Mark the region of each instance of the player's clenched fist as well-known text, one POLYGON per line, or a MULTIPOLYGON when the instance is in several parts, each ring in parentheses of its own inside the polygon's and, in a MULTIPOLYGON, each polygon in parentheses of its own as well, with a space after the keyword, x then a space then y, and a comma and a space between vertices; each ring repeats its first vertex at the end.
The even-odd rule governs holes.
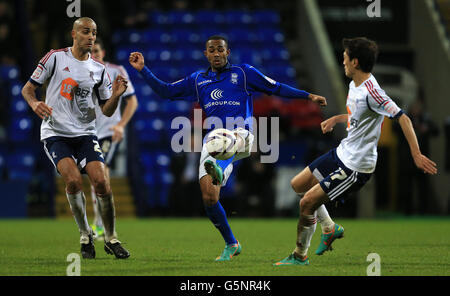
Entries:
POLYGON ((118 74, 116 78, 113 82, 112 88, 113 94, 119 97, 126 91, 128 81, 123 76, 119 75, 118 74))
POLYGON ((129 62, 136 70, 141 71, 143 68, 145 64, 144 63, 144 59, 143 55, 139 52, 135 52, 131 53, 129 58, 129 62))
POLYGON ((53 109, 42 101, 34 101, 31 106, 34 112, 42 119, 44 119, 51 115, 53 109))

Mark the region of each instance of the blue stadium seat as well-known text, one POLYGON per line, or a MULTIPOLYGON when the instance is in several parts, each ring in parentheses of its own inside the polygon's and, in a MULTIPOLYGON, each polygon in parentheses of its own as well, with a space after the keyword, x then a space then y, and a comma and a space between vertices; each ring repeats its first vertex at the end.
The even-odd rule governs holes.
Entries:
POLYGON ((179 10, 176 10, 168 13, 168 19, 169 17, 171 23, 176 26, 189 26, 196 23, 195 16, 197 16, 193 13, 188 11, 179 10))
POLYGON ((12 142, 24 142, 29 140, 32 138, 32 134, 33 122, 29 116, 19 116, 17 117, 13 117, 8 128, 8 139, 12 142))
POLYGON ((27 180, 31 178, 35 162, 35 158, 34 154, 30 151, 24 150, 19 150, 13 152, 8 155, 6 161, 6 165, 8 170, 8 174, 10 179, 15 180, 19 179, 22 180, 27 180))
POLYGON ((280 23, 280 18, 279 14, 275 11, 271 10, 260 10, 256 11, 253 11, 252 14, 253 23, 259 25, 268 25, 266 24, 272 25, 276 25, 280 23))
POLYGON ((285 39, 283 34, 278 28, 266 27, 262 27, 258 29, 258 35, 260 42, 269 44, 274 43, 283 43, 285 39))
POLYGON ((20 97, 15 97, 12 101, 10 105, 10 109, 12 117, 13 116, 24 115, 28 114, 29 108, 29 107, 25 100, 20 97))
POLYGON ((258 68, 262 65, 262 58, 258 50, 254 48, 250 47, 237 47, 239 48, 234 48, 231 52, 231 57, 233 61, 233 62, 241 64, 241 63, 245 63, 249 64, 258 68))
POLYGON ((116 61, 117 63, 125 65, 128 64, 128 60, 131 52, 139 51, 139 49, 135 47, 137 46, 127 45, 122 45, 117 48, 115 58, 116 56, 116 61))
POLYGON ((6 151, 0 149, 0 181, 2 180, 3 174, 6 168, 6 151))
POLYGON ((242 28, 243 25, 250 25, 254 22, 252 14, 246 11, 240 10, 229 10, 224 13, 226 23, 229 25, 237 26, 242 28))
POLYGON ((164 121, 159 118, 152 118, 147 120, 139 119, 135 121, 134 127, 137 133, 138 140, 143 143, 160 143, 164 138, 164 121))
POLYGON ((169 31, 162 28, 153 28, 146 30, 144 34, 145 35, 145 39, 149 45, 150 43, 152 49, 154 46, 163 45, 169 44, 172 41, 171 34, 167 32, 169 31))
POLYGON ((273 47, 268 47, 264 48, 261 52, 261 55, 264 61, 281 61, 279 60, 285 61, 289 61, 290 56, 288 51, 282 46, 275 46, 273 47))
POLYGON ((170 17, 169 13, 160 11, 151 11, 148 16, 148 18, 149 22, 155 26, 159 27, 160 26, 168 26, 172 25, 174 20, 170 17))
POLYGON ((1 80, 8 81, 16 80, 19 79, 20 71, 19 73, 19 68, 15 66, 0 65, 0 76, 1 80))
POLYGON ((239 45, 246 44, 246 45, 255 43, 259 42, 259 37, 258 33, 253 31, 254 30, 247 30, 240 27, 236 26, 227 31, 226 34, 229 40, 230 44, 230 50, 231 48, 232 50, 235 45, 239 45))
MULTIPOLYGON (((200 36, 197 32, 185 27, 176 27, 172 30, 171 35, 172 39, 172 43, 183 43, 197 44, 201 42, 200 36)), ((182 46, 181 44, 179 45, 182 46)))
POLYGON ((224 14, 220 12, 216 11, 204 10, 200 10, 194 13, 195 17, 197 23, 200 24, 208 26, 220 26, 224 24, 226 20, 224 14))

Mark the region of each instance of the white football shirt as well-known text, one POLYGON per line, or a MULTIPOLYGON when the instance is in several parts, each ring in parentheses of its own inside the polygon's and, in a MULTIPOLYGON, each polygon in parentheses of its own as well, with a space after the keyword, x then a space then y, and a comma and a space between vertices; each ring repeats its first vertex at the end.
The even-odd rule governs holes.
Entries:
POLYGON ((382 125, 385 116, 392 118, 396 118, 403 114, 402 110, 395 103, 381 88, 372 74, 372 75, 357 88, 353 80, 350 85, 346 104, 348 115, 347 129, 348 133, 347 137, 342 140, 336 151, 339 158, 349 169, 363 173, 371 173, 375 170, 377 158, 377 145, 380 137, 382 125))
POLYGON ((97 103, 95 107, 96 115, 96 123, 97 135, 98 139, 102 139, 113 135, 113 131, 109 129, 121 121, 121 112, 120 107, 123 99, 124 99, 135 94, 134 88, 130 80, 127 72, 123 66, 117 65, 110 63, 105 63, 106 68, 112 81, 114 81, 119 74, 128 80, 127 89, 124 93, 119 100, 118 106, 112 116, 110 117, 105 116, 101 110, 100 106, 97 103))
POLYGON ((46 92, 45 103, 53 108, 52 115, 42 122, 41 127, 41 141, 52 136, 70 137, 74 137, 86 135, 96 135, 95 122, 95 107, 93 93, 95 92, 100 104, 104 104, 111 96, 112 85, 111 80, 103 64, 91 58, 91 55, 86 61, 81 61, 75 58, 72 54, 71 47, 57 50, 52 50, 45 55, 39 62, 38 66, 31 76, 30 81, 36 85, 41 86, 49 79, 49 83, 46 92))

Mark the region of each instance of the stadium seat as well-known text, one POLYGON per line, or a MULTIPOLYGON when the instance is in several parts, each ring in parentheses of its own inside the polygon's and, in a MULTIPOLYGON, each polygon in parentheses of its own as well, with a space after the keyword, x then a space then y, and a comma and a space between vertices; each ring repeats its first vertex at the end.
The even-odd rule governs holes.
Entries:
POLYGON ((8 81, 16 80, 19 79, 20 71, 19 73, 19 68, 15 66, 0 65, 0 76, 1 80, 8 81))
POLYGON ((171 23, 175 26, 189 26, 195 23, 196 22, 195 17, 196 16, 193 12, 178 10, 174 10, 176 11, 171 11, 168 13, 168 17, 171 23))
POLYGON ((279 14, 275 11, 269 10, 261 10, 257 11, 253 11, 252 16, 253 23, 259 25, 265 25, 269 24, 272 25, 276 25, 280 23, 280 18, 279 14))
POLYGON ((35 158, 34 154, 30 151, 24 150, 20 150, 13 152, 8 155, 6 160, 6 164, 8 171, 8 175, 10 179, 15 180, 28 180, 31 178, 35 162, 35 158))
POLYGON ((6 168, 6 151, 4 151, 0 149, 0 181, 2 180, 4 172, 6 168))
POLYGON ((152 118, 147 120, 139 119, 135 121, 134 127, 137 134, 138 140, 143 143, 147 143, 152 144, 159 143, 164 140, 164 121, 159 118, 152 118))
POLYGON ((238 27, 234 27, 229 30, 227 30, 226 34, 229 40, 231 50, 236 45, 250 45, 259 42, 259 37, 258 33, 253 31, 254 30, 248 30, 238 27))
POLYGON ((10 107, 11 115, 13 116, 24 115, 28 114, 29 109, 28 105, 25 100, 19 97, 15 97, 12 101, 10 107))
POLYGON ((225 17, 223 13, 216 11, 204 10, 200 10, 194 13, 196 21, 198 24, 202 24, 206 26, 222 26, 225 22, 225 17))
POLYGON ((290 56, 288 51, 282 46, 278 46, 280 47, 270 47, 264 48, 261 52, 261 56, 265 62, 274 61, 289 61, 290 56))
POLYGON ((240 10, 229 10, 224 13, 225 21, 228 25, 236 26, 242 28, 243 25, 250 25, 253 23, 253 19, 252 14, 246 11, 240 10))
POLYGON ((285 39, 284 40, 284 35, 278 28, 268 27, 262 27, 258 29, 258 35, 260 42, 265 43, 271 44, 272 43, 283 43, 285 39))
POLYGON ((12 142, 23 142, 27 141, 31 139, 32 135, 33 122, 29 116, 20 116, 16 117, 13 117, 9 126, 8 127, 8 139, 12 142))
POLYGON ((170 16, 167 12, 157 11, 151 11, 148 16, 148 19, 151 24, 155 27, 168 26, 172 25, 174 20, 170 16))
MULTIPOLYGON (((179 28, 180 27, 177 27, 173 29, 171 33, 172 43, 182 43, 182 44, 186 43, 195 44, 197 48, 197 43, 201 42, 199 34, 191 29, 183 27, 179 28)), ((184 45, 178 44, 178 46, 182 46, 184 45)))

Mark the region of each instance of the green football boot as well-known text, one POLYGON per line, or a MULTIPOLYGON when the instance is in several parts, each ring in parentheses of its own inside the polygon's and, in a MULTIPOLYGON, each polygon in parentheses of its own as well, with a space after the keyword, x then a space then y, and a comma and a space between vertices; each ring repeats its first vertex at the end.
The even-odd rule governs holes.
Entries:
POLYGON ((284 259, 278 262, 273 264, 273 266, 294 265, 309 265, 309 258, 307 257, 306 256, 303 260, 295 256, 293 252, 292 254, 287 257, 284 259))
POLYGON ((94 224, 92 224, 91 227, 93 231, 93 236, 95 240, 104 240, 104 238, 105 232, 103 227, 102 226, 98 226, 94 224))
POLYGON ((238 242, 235 244, 230 244, 226 245, 221 255, 214 260, 217 262, 224 261, 228 261, 232 259, 231 258, 240 254, 242 249, 242 247, 240 243, 238 242))
POLYGON ((330 250, 332 250, 332 244, 335 239, 339 239, 343 237, 344 233, 344 228, 341 226, 335 223, 333 231, 321 235, 321 241, 316 251, 315 252, 316 255, 322 255, 325 251, 330 250))
POLYGON ((207 160, 204 165, 207 174, 211 176, 213 181, 212 183, 215 185, 221 185, 223 180, 223 173, 221 167, 219 166, 214 162, 210 160, 207 160))

